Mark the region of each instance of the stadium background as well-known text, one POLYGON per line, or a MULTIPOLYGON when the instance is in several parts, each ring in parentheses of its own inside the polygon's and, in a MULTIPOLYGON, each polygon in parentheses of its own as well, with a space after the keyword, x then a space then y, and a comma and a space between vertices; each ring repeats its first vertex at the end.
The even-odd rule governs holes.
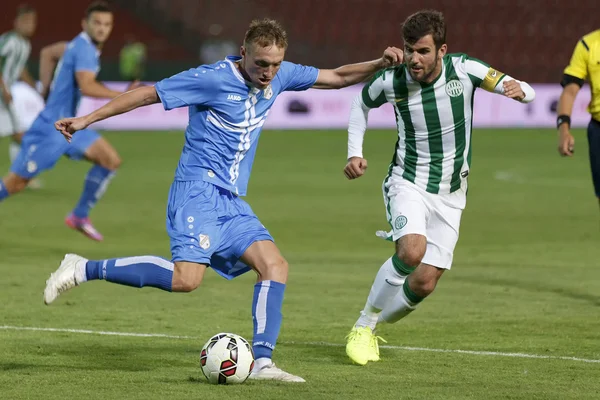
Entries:
MULTIPOLYGON (((105 82, 115 82, 127 79, 119 68, 120 51, 131 42, 141 43, 146 51, 142 79, 150 83, 203 63, 213 63, 229 54, 238 54, 240 44, 249 20, 266 16, 280 20, 289 32, 290 44, 286 57, 291 61, 327 68, 379 57, 385 45, 401 46, 401 22, 413 11, 431 6, 444 12, 448 25, 449 52, 462 52, 483 60, 499 70, 536 85, 537 101, 525 107, 483 92, 477 100, 474 124, 478 127, 550 127, 554 124, 556 104, 561 90, 558 84, 576 42, 582 35, 595 29, 596 13, 593 0, 578 0, 576 8, 564 1, 544 0, 477 1, 459 0, 454 1, 320 0, 304 0, 301 5, 292 2, 271 0, 190 1, 186 0, 114 0, 115 14, 115 28, 103 51, 99 79, 105 82)), ((356 94, 356 88, 332 93, 317 92, 289 95, 276 105, 265 127, 273 129, 306 128, 345 128, 351 98, 356 94)), ((32 42, 32 53, 29 64, 31 72, 37 77, 39 52, 42 47, 51 43, 72 38, 80 29, 81 12, 87 2, 79 0, 62 0, 58 2, 31 1, 40 13, 38 28, 32 42), (60 6, 60 23, 56 22, 56 11, 60 6)), ((184 129, 187 117, 184 111, 165 113, 155 106, 151 111, 134 113, 96 126, 101 129, 184 129)), ((586 110, 590 94, 586 86, 576 101, 572 117, 574 127, 585 127, 589 119, 586 110)), ((392 107, 386 106, 371 115, 371 128, 392 128, 394 124, 392 107)), ((80 111, 86 114, 104 102, 84 99, 80 111)), ((9 30, 12 22, 11 13, 3 13, 1 30, 9 30)), ((16 9, 20 0, 5 0, 3 10, 16 9)))
MULTIPOLYGON (((350 182, 343 178, 347 142, 343 125, 333 129, 265 130, 261 138, 247 200, 275 238, 291 267, 276 362, 283 368, 308 379, 305 386, 248 383, 241 387, 217 388, 204 385, 198 366, 198 352, 205 340, 221 330, 252 337, 249 305, 254 277, 251 273, 229 282, 209 271, 199 291, 181 296, 150 289, 139 290, 95 282, 61 296, 50 308, 41 303, 44 282, 67 251, 98 259, 151 253, 169 258, 168 238, 165 232, 165 203, 183 141, 186 110, 178 114, 172 131, 149 132, 143 123, 161 111, 159 106, 129 117, 127 131, 102 131, 123 157, 122 167, 91 216, 106 241, 97 244, 63 226, 63 219, 79 196, 89 164, 61 160, 55 169, 41 176, 44 187, 0 203, 0 399, 120 398, 287 399, 591 399, 600 398, 599 351, 600 261, 598 206, 591 184, 584 129, 574 129, 577 153, 571 160, 558 158, 552 109, 563 70, 579 37, 598 28, 597 1, 464 1, 303 0, 298 1, 115 0, 115 29, 102 55, 101 81, 120 81, 119 52, 132 37, 146 44, 148 59, 144 79, 151 82, 199 64, 228 46, 237 49, 250 18, 269 16, 281 20, 290 35, 289 61, 326 67, 378 57, 386 45, 401 46, 400 23, 409 13, 432 6, 447 14, 449 51, 469 53, 512 75, 553 92, 531 106, 544 108, 540 125, 522 128, 538 114, 526 106, 508 100, 476 112, 499 123, 494 129, 475 128, 468 205, 464 213, 452 271, 444 276, 436 292, 403 322, 378 330, 391 347, 382 348, 382 361, 363 368, 350 365, 341 346, 363 303, 378 267, 393 251, 390 244, 375 237, 374 231, 387 228, 380 188, 397 137, 393 129, 369 130, 364 145, 370 168, 362 179, 350 182)), ((40 11, 29 69, 36 75, 40 47, 59 40, 71 40, 79 31, 86 0, 29 1, 40 11)), ((9 30, 18 1, 2 0, 0 30, 9 30)), ((349 107, 334 100, 325 111, 331 119, 345 125, 349 107)), ((584 88, 575 106, 582 126, 588 119, 584 88)), ((300 128, 310 115, 306 113, 286 120, 300 128)), ((335 91, 308 91, 309 98, 333 95, 335 91)), ((7 157, 0 157, 0 170, 9 170, 7 157)), ((485 103, 485 92, 479 91, 475 105, 485 103)))
MULTIPOLYGON (((503 71, 517 71, 522 79, 532 83, 554 83, 560 81, 562 71, 575 43, 584 33, 597 29, 597 3, 593 0, 578 0, 575 8, 573 2, 554 0, 437 0, 408 0, 404 1, 376 0, 305 0, 298 2, 271 0, 118 0, 110 2, 116 7, 115 29, 102 54, 103 67, 100 78, 104 80, 119 80, 117 61, 119 51, 125 45, 128 34, 147 44, 149 64, 146 79, 156 80, 198 64, 202 42, 218 40, 231 41, 238 47, 250 19, 267 16, 280 20, 288 31, 290 42, 287 58, 296 62, 327 67, 378 57, 384 45, 401 45, 401 22, 414 10, 431 7, 444 12, 448 25, 448 41, 450 51, 464 52, 484 60, 503 71)), ((87 1, 78 0, 34 1, 27 2, 38 9, 41 16, 36 34, 32 41, 32 66, 36 64, 41 46, 71 38, 80 30, 80 20, 87 1)), ((23 1, 3 0, 0 31, 11 29, 14 9, 23 1)))

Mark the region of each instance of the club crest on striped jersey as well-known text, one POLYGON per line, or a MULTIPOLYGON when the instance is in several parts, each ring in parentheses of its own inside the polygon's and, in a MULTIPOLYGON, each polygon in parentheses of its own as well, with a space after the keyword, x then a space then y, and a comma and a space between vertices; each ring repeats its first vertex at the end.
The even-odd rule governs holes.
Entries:
POLYGON ((456 79, 452 79, 446 83, 445 88, 446 94, 451 97, 457 97, 463 94, 464 90, 464 86, 460 80, 456 79))
POLYGON ((200 234, 199 237, 199 244, 202 249, 207 250, 210 246, 210 240, 208 235, 200 234))

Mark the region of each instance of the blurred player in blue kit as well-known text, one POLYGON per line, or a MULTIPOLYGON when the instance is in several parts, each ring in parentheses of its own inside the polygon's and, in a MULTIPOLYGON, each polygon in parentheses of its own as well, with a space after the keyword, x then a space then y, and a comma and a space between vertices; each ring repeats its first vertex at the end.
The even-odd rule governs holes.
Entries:
MULTIPOLYGON (((120 158, 116 150, 94 130, 84 129, 69 145, 54 127, 54 122, 58 119, 75 116, 82 95, 97 98, 114 98, 123 93, 108 89, 95 79, 100 68, 99 61, 100 51, 111 33, 113 26, 113 14, 106 2, 98 1, 91 4, 87 9, 82 23, 83 31, 70 42, 59 42, 45 48, 41 52, 40 78, 42 86, 42 96, 47 99, 45 107, 27 131, 23 137, 19 154, 12 164, 9 174, 0 182, 0 201, 21 191, 40 173, 53 167, 63 155, 75 160, 86 159, 94 164, 87 175, 82 194, 78 203, 65 220, 66 224, 73 229, 80 231, 93 240, 101 241, 103 237, 94 227, 88 217, 91 209, 104 193, 121 162, 120 158)), ((137 82, 131 85, 129 89, 139 86, 137 82)))

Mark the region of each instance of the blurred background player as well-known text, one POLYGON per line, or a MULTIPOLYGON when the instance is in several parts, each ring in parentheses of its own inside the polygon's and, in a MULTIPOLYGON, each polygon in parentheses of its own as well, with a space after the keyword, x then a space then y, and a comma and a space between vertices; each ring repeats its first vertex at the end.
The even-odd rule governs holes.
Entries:
POLYGON ((286 91, 303 91, 310 88, 329 89, 346 87, 363 81, 380 69, 401 62, 402 53, 398 49, 388 48, 379 60, 347 65, 334 69, 319 69, 283 61, 288 42, 286 33, 278 22, 267 19, 252 22, 245 36, 240 56, 230 56, 212 65, 203 65, 160 81, 154 86, 131 91, 90 114, 77 118, 67 118, 56 122, 56 128, 73 141, 92 123, 144 106, 161 102, 166 110, 189 106, 189 123, 185 135, 185 144, 170 191, 167 213, 167 229, 171 242, 172 261, 154 256, 125 257, 106 260, 89 260, 69 253, 47 281, 44 296, 45 303, 50 304, 62 293, 89 280, 103 280, 134 287, 154 287, 171 292, 191 292, 199 286, 209 266, 228 280, 254 269, 258 276, 252 304, 254 327, 253 345, 256 362, 250 378, 304 383, 303 379, 276 368, 271 358, 279 333, 282 319, 281 312, 289 267, 270 234, 241 196, 245 196, 260 134, 269 112, 279 94, 286 91))
POLYGON ((462 53, 447 54, 446 27, 443 15, 436 11, 422 11, 409 16, 403 24, 404 64, 379 72, 354 100, 351 111, 348 132, 348 164, 343 171, 349 180, 363 175, 368 165, 362 151, 369 110, 389 103, 393 104, 397 118, 398 139, 391 164, 383 184, 384 199, 390 232, 376 232, 379 237, 395 242, 396 252, 381 267, 372 286, 365 306, 347 338, 346 352, 352 361, 360 365, 379 360, 378 338, 373 334, 379 322, 394 323, 408 315, 434 290, 443 273, 451 268, 454 249, 458 240, 461 215, 466 204, 467 182, 470 165, 471 136, 474 92, 478 87, 526 103, 533 101, 535 93, 532 87, 492 68, 487 64, 462 53))
MULTIPOLYGON (((11 90, 13 109, 17 128, 21 135, 29 129, 39 114, 45 107, 44 101, 40 93, 28 84, 23 81, 17 81, 12 85, 11 90)), ((10 143, 16 147, 10 147, 11 153, 11 159, 16 159, 20 150, 20 144, 10 143)), ((28 188, 33 189, 37 189, 41 187, 41 183, 38 177, 29 181, 28 188)))
POLYGON ((133 35, 128 35, 127 42, 120 52, 119 57, 119 65, 121 78, 126 81, 138 81, 143 79, 145 68, 147 53, 145 44, 139 41, 137 41, 133 35))
POLYGON ((102 1, 96 1, 88 7, 82 22, 83 32, 67 44, 63 42, 57 43, 42 50, 43 55, 40 61, 50 63, 39 68, 45 72, 41 77, 42 93, 47 98, 46 106, 23 137, 21 151, 11 167, 10 173, 3 179, 3 183, 0 187, 0 200, 22 191, 30 180, 45 170, 52 168, 63 155, 75 160, 84 159, 91 161, 94 165, 87 174, 82 194, 77 205, 65 221, 68 226, 81 232, 91 239, 99 241, 103 239, 102 235, 95 229, 89 218, 89 212, 103 194, 121 162, 120 158, 116 150, 94 130, 86 129, 70 144, 55 130, 54 123, 58 118, 75 116, 78 105, 82 95, 98 98, 114 98, 122 93, 107 88, 95 79, 100 68, 99 63, 100 50, 112 31, 113 25, 113 14, 108 4, 102 1), (56 65, 56 70, 51 85, 48 71, 53 70, 56 65))
POLYGON ((600 203, 600 29, 584 36, 576 45, 569 64, 565 69, 561 84, 563 88, 557 109, 558 149, 560 156, 573 156, 575 141, 570 131, 571 115, 575 98, 586 80, 591 84, 591 99, 588 109, 591 115, 591 119, 588 125, 587 133, 589 148, 589 157, 595 193, 600 203))
MULTIPOLYGON (((14 83, 20 80, 26 83, 35 89, 35 82, 29 73, 26 66, 31 50, 30 39, 35 32, 37 24, 37 14, 35 9, 28 5, 23 5, 18 8, 14 23, 14 29, 1 35, 0 42, 0 137, 10 136, 12 140, 9 146, 9 155, 11 162, 15 160, 19 152, 21 139, 24 133, 23 124, 19 121, 19 117, 15 111, 12 92, 14 83)), ((35 187, 36 183, 32 182, 31 187, 35 187)))

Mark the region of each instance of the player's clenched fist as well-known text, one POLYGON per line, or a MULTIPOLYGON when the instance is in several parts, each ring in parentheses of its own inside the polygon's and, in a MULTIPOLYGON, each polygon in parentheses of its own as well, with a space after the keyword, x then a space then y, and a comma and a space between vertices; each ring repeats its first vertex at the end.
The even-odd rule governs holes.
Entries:
POLYGON ((518 101, 524 100, 522 99, 525 98, 525 94, 521 87, 520 83, 515 80, 503 81, 504 95, 507 97, 512 98, 518 101))
POLYGON ((367 168, 367 160, 363 158, 359 157, 353 157, 349 159, 344 171, 345 176, 349 179, 355 179, 363 175, 367 168))
POLYGON ((79 117, 77 118, 65 118, 60 120, 55 123, 56 130, 60 131, 68 142, 70 142, 74 133, 80 130, 84 129, 89 125, 84 117, 79 117))
POLYGON ((397 65, 402 64, 403 60, 403 51, 395 47, 389 47, 383 52, 382 62, 384 68, 397 65))

